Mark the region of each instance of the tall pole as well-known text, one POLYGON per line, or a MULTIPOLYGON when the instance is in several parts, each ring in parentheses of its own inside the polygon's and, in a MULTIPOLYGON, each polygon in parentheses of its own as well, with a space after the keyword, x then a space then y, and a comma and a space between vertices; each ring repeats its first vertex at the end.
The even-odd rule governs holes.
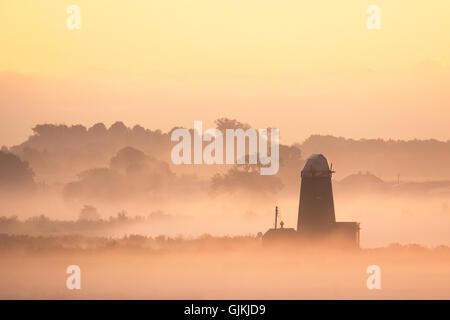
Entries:
POLYGON ((275 215, 275 229, 277 229, 277 222, 278 210, 278 206, 276 206, 275 215))

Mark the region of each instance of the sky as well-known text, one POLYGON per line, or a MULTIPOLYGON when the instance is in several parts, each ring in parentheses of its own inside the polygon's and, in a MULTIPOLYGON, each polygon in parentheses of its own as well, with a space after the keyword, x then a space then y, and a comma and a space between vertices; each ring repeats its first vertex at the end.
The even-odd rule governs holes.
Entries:
POLYGON ((130 126, 139 124, 147 128, 169 130, 175 126, 193 127, 193 120, 203 120, 205 129, 212 125, 215 118, 228 117, 252 124, 256 128, 275 127, 280 129, 281 141, 285 143, 300 142, 312 134, 330 134, 350 138, 434 139, 449 140, 450 97, 450 2, 446 0, 381 0, 309 1, 287 0, 131 0, 127 1, 55 0, 36 1, 18 0, 0 0, 0 144, 9 146, 22 142, 31 134, 31 128, 38 123, 55 123, 92 125, 98 121, 109 125, 118 120, 130 126), (68 5, 77 4, 81 10, 81 30, 69 30, 66 25, 68 5), (366 25, 368 5, 377 4, 381 10, 381 30, 369 30, 366 25))

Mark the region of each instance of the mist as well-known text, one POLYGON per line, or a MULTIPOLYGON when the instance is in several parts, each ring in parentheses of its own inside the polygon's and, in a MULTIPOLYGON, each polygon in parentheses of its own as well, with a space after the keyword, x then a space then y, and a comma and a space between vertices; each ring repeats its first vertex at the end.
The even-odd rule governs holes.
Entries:
MULTIPOLYGON (((174 165, 170 159, 170 132, 116 123, 109 128, 100 123, 91 127, 44 124, 35 126, 33 135, 21 144, 2 148, 0 152, 0 253, 2 261, 1 272, 10 276, 0 278, 0 298, 88 298, 221 299, 232 298, 297 299, 448 298, 450 293, 449 277, 450 172, 444 164, 450 157, 449 142, 431 141, 403 141, 359 140, 313 135, 304 142, 280 146, 280 169, 276 175, 260 176, 260 165, 174 165), (285 246, 266 248, 261 236, 274 225, 275 205, 279 208, 279 219, 288 228, 296 228, 300 193, 300 173, 309 154, 320 151, 327 155, 336 172, 332 180, 336 218, 340 221, 358 221, 361 225, 360 249, 349 251, 327 247, 285 246), (83 270, 83 291, 70 294, 63 286, 66 266, 77 263, 83 270), (386 285, 380 293, 368 292, 365 284, 367 265, 381 265, 386 285), (433 166, 423 164, 425 150, 427 159, 434 158, 433 166)), ((252 127, 233 119, 220 118, 216 122, 217 129, 252 127)))

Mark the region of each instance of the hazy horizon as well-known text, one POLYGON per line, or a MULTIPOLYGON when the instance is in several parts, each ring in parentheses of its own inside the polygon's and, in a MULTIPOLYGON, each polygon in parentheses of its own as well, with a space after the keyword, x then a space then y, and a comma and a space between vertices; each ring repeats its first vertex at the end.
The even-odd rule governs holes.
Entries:
POLYGON ((343 5, 331 2, 298 3, 294 1, 263 2, 254 0, 221 3, 202 0, 191 3, 183 1, 143 1, 110 5, 102 1, 78 0, 77 4, 82 9, 81 30, 69 31, 65 24, 67 1, 52 0, 33 3, 19 1, 0 4, 0 26, 3 49, 0 53, 0 104, 2 111, 0 122, 0 144, 10 146, 27 138, 33 125, 43 122, 92 125, 97 122, 113 123, 119 119, 129 125, 139 124, 145 127, 169 130, 173 124, 188 127, 197 119, 209 126, 219 117, 237 118, 258 128, 279 127, 283 143, 301 142, 311 134, 329 134, 349 138, 436 139, 445 141, 449 139, 447 122, 450 117, 450 48, 444 40, 450 37, 449 2, 440 0, 428 1, 426 6, 419 0, 406 3, 383 0, 376 2, 382 9, 382 29, 368 30, 365 24, 367 4, 352 0, 343 5))

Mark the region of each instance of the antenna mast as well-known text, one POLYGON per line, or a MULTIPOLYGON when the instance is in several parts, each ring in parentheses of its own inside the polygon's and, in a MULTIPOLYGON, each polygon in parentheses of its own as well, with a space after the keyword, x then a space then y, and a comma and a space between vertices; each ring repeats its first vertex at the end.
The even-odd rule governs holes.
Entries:
POLYGON ((278 206, 276 206, 275 209, 275 231, 277 228, 277 224, 278 210, 278 206))

